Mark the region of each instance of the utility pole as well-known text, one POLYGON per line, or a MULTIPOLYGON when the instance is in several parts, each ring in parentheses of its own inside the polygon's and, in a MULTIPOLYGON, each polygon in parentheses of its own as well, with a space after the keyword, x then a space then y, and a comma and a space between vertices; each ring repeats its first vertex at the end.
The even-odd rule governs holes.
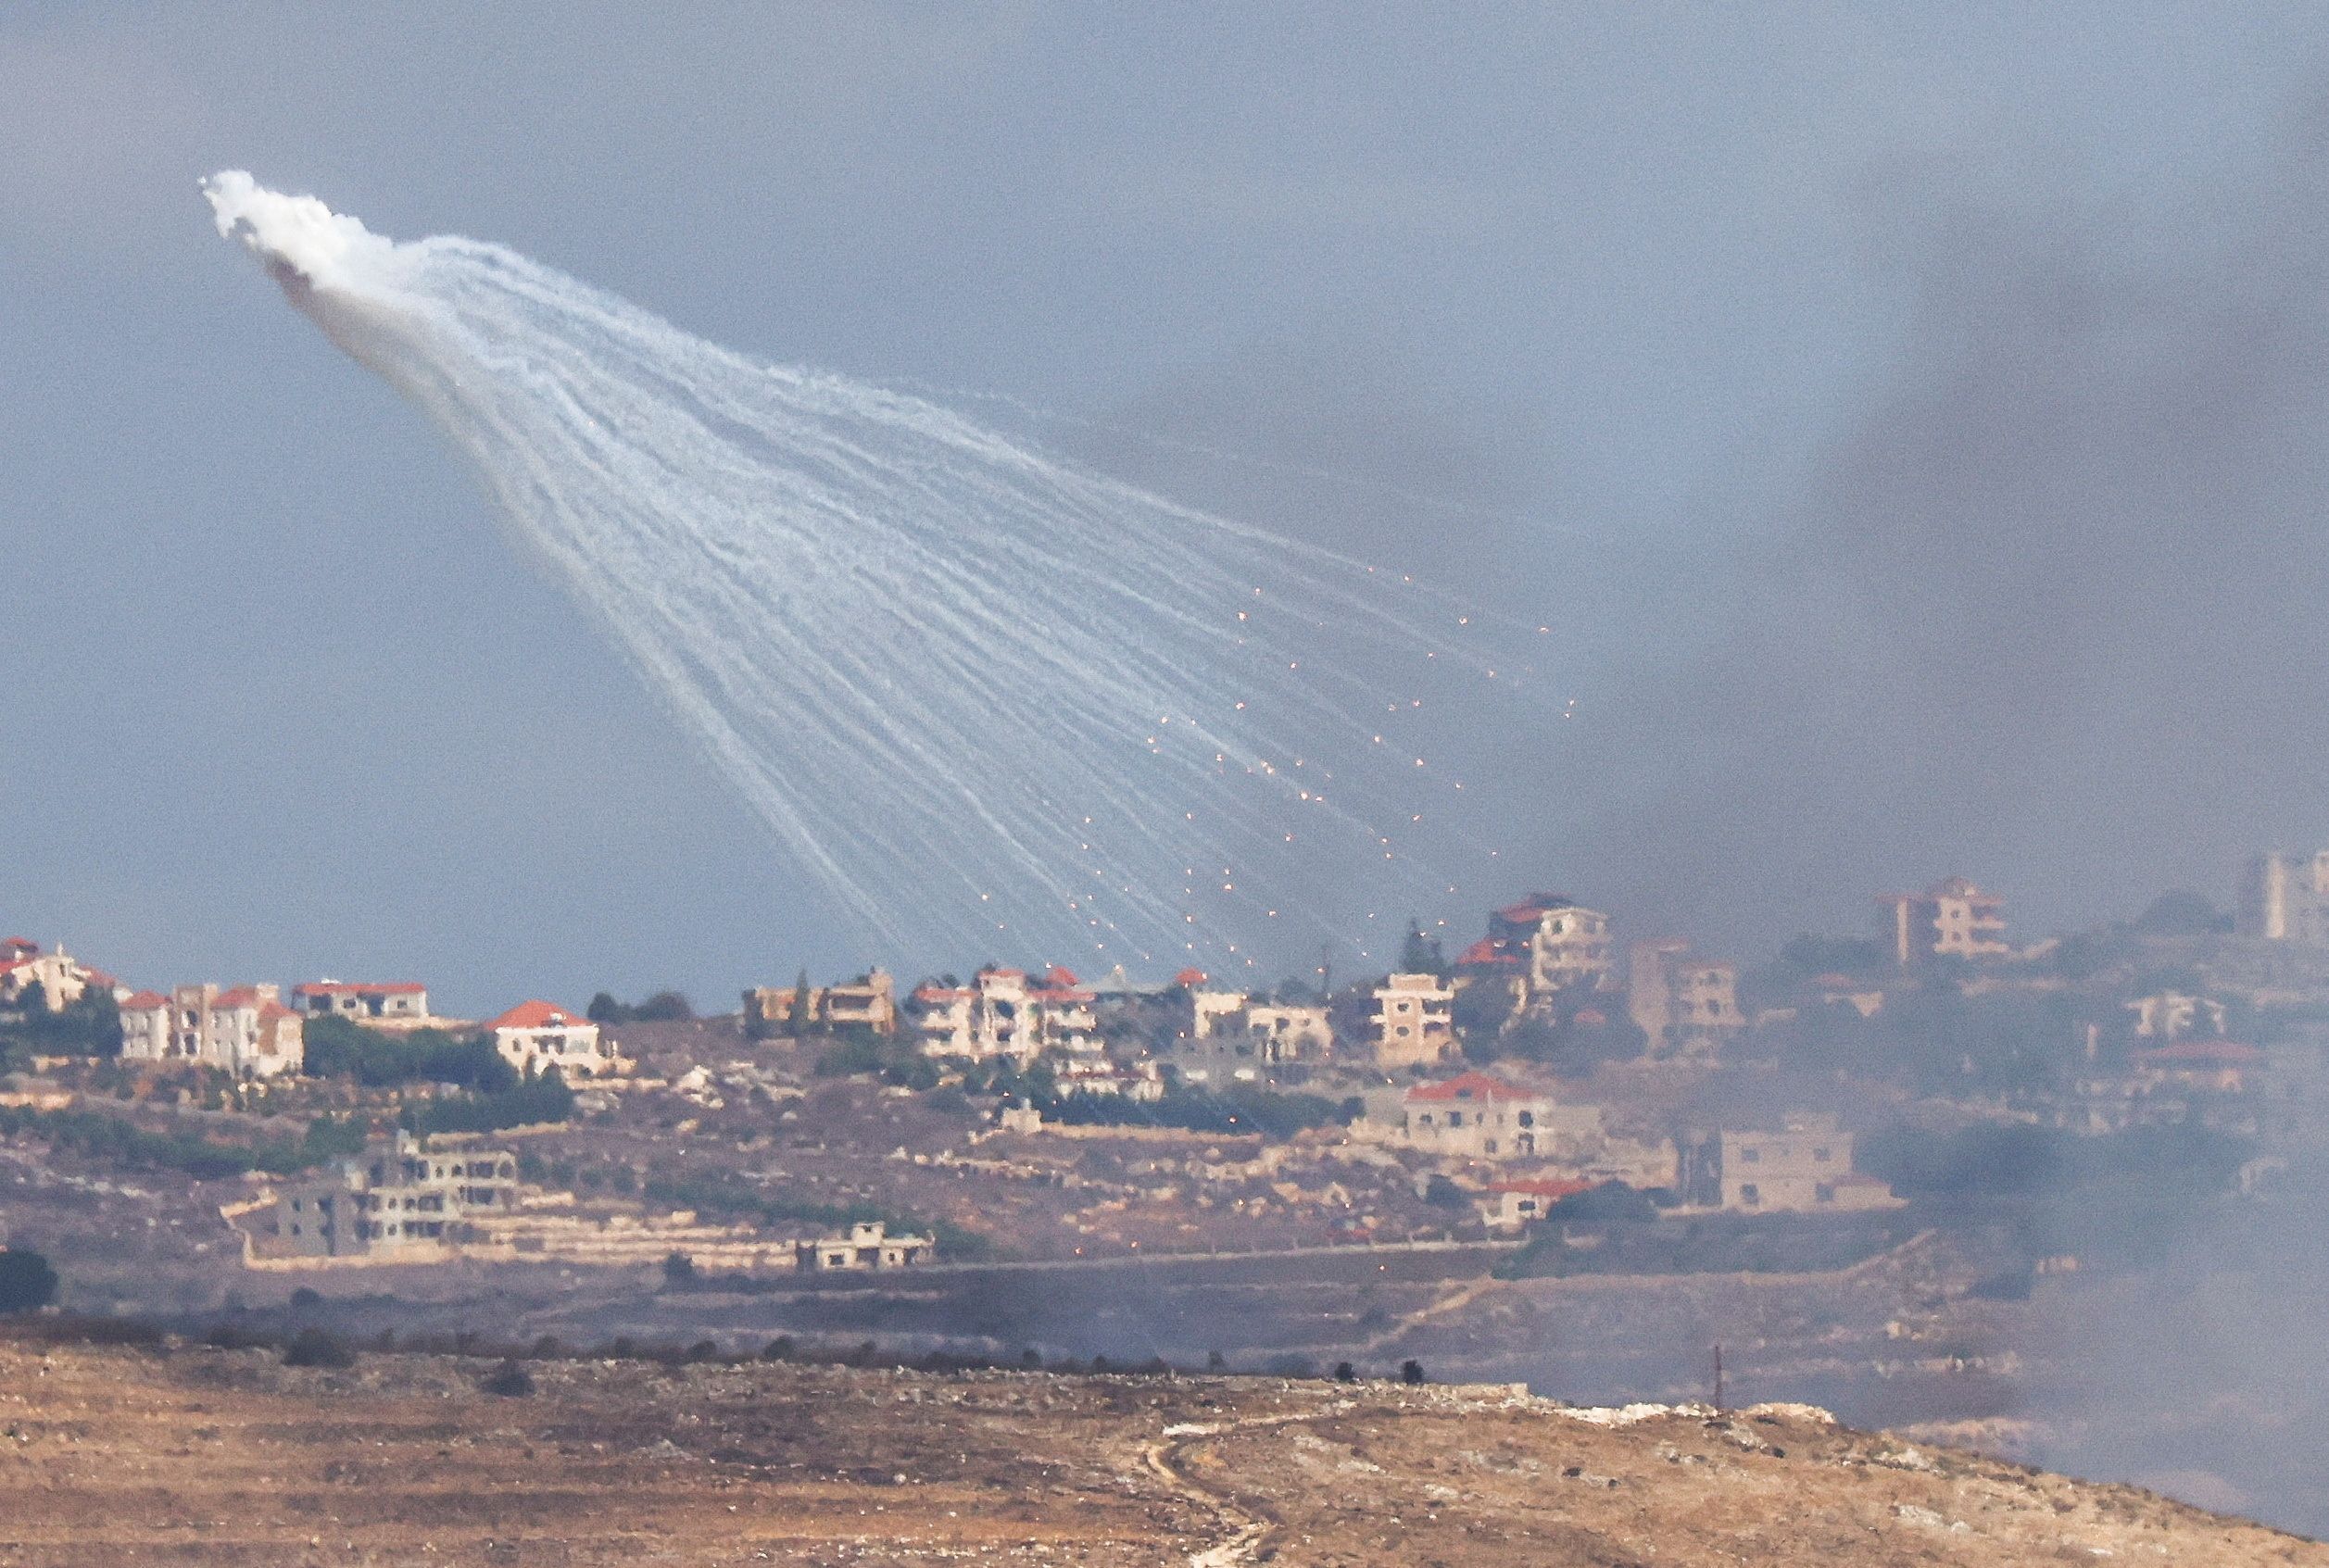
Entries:
POLYGON ((1713 1366, 1714 1381, 1713 1402, 1714 1409, 1719 1413, 1725 1407, 1724 1368, 1721 1344, 1718 1342, 1713 1346, 1713 1366))

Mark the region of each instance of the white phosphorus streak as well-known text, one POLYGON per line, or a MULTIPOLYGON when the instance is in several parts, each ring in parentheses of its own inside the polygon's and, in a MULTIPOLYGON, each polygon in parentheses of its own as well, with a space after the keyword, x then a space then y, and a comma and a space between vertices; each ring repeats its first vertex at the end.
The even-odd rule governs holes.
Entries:
POLYGON ((1479 856, 1451 809, 1458 784, 1376 737, 1429 668, 1484 668, 1453 607, 1403 578, 1150 495, 988 430, 938 404, 833 374, 752 362, 502 247, 453 236, 394 243, 309 197, 284 196, 233 170, 204 182, 221 233, 241 240, 333 341, 420 407, 471 462, 512 535, 604 628, 793 858, 867 934, 907 952, 956 954, 982 930, 1033 956, 1250 954, 1258 937, 1283 952, 1332 930, 1322 890, 1366 877, 1365 904, 1398 915, 1437 904, 1457 855, 1479 856), (1181 867, 1220 865, 1200 892, 1181 867))

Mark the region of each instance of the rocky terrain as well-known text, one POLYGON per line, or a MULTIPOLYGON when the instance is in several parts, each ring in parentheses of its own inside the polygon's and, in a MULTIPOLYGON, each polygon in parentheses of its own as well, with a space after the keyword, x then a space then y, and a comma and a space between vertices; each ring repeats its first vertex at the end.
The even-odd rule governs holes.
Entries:
POLYGON ((915 1373, 761 1362, 535 1360, 496 1393, 496 1361, 425 1354, 362 1353, 346 1368, 292 1368, 272 1349, 65 1344, 28 1328, 0 1341, 0 1563, 76 1568, 135 1564, 558 1564, 1001 1561, 1064 1564, 1673 1564, 1761 1562, 2008 1564, 2132 1560, 2172 1564, 2329 1563, 2329 1549, 2128 1488, 2084 1485, 2001 1462, 1844 1429, 1806 1408, 1576 1410, 1504 1390, 1232 1378, 915 1373))

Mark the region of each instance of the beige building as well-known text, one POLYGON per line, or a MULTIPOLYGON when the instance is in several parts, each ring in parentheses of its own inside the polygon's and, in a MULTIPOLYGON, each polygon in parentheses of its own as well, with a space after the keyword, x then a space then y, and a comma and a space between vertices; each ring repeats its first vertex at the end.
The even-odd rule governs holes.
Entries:
POLYGON ((2241 935, 2314 947, 2329 947, 2329 850, 2322 850, 2305 858, 2276 852, 2257 857, 2245 868, 2235 926, 2241 935))
POLYGON ((1216 1076, 1256 1077, 1264 1068, 1288 1063, 1322 1060, 1332 1053, 1332 1033, 1328 1008, 1318 1005, 1256 1002, 1245 992, 1185 985, 1189 1011, 1185 1024, 1177 1029, 1174 1053, 1193 1062, 1192 1079, 1209 1082, 1216 1076))
POLYGON ((2012 950, 2004 938, 2003 897, 1984 892, 1968 879, 1951 876, 1921 894, 1892 894, 1879 897, 1882 932, 1900 965, 1906 967, 1934 958, 1954 957, 1974 959, 2008 956, 2012 950))
POLYGON ((37 985, 48 1010, 59 1010, 78 1001, 91 988, 114 992, 117 984, 109 976, 85 966, 60 947, 44 952, 39 944, 19 935, 0 940, 0 1005, 16 1005, 37 985))
POLYGON ((2139 997, 2123 1004, 2134 1015, 2134 1035, 2142 1039, 2172 1042, 2194 1036, 2220 1037, 2224 1034, 2227 1014, 2223 1003, 2213 999, 2169 990, 2139 997))
POLYGON ((304 1035, 300 1016, 282 1005, 278 987, 271 984, 222 989, 215 985, 180 985, 168 997, 150 991, 137 992, 120 1003, 123 1059, 131 1060, 186 1063, 216 1068, 244 1077, 268 1077, 300 1072, 304 1065, 304 1035))
POLYGON ((845 1235, 799 1243, 796 1251, 798 1268, 806 1271, 860 1272, 903 1268, 933 1261, 936 1252, 934 1238, 922 1236, 889 1236, 883 1222, 851 1223, 845 1235))
POLYGON ((305 1017, 337 1016, 372 1026, 403 1024, 415 1027, 432 1020, 425 985, 414 982, 347 983, 327 979, 295 986, 292 1006, 305 1017))
POLYGON ((1415 1085, 1401 1098, 1400 1141, 1419 1151, 1439 1157, 1492 1160, 1577 1160, 1596 1153, 1604 1132, 1599 1107, 1559 1105, 1550 1094, 1522 1087, 1486 1073, 1471 1071, 1441 1082, 1415 1085))
POLYGON ((1688 943, 1676 937, 1633 943, 1629 950, 1628 1010, 1634 1023, 1645 1032, 1652 1055, 1712 1055, 1745 1026, 1736 996, 1737 970, 1734 964, 1692 957, 1688 943))
POLYGON ((1520 959, 1524 1006, 1535 1010, 1546 1008, 1559 993, 1577 989, 1596 990, 1610 983, 1612 960, 1607 916, 1558 895, 1540 894, 1491 914, 1489 942, 1493 951, 1520 959))
POLYGON ((801 1007, 797 987, 760 987, 743 992, 743 1016, 748 1031, 757 1036, 791 1033, 800 1021, 815 1031, 838 1032, 864 1029, 885 1038, 895 1034, 899 1023, 893 977, 877 967, 850 985, 809 988, 805 1010, 801 1007))
POLYGON ((1025 1064, 1047 1051, 1089 1053, 1100 1050, 1092 991, 1084 987, 1073 972, 1055 966, 1041 984, 1031 984, 1026 972, 1015 969, 982 969, 966 987, 923 985, 913 994, 913 1024, 925 1053, 936 1057, 958 1057, 979 1060, 1008 1056, 1025 1064))
POLYGON ((1432 974, 1392 974, 1374 993, 1375 1006, 1369 1019, 1369 1042, 1376 1067, 1388 1071, 1435 1064, 1453 1059, 1458 1053, 1451 1018, 1454 991, 1432 974))
POLYGON ((1746 1211, 1808 1211, 1861 1210, 1894 1206, 1897 1201, 1882 1181, 1853 1172, 1853 1135, 1840 1131, 1833 1115, 1789 1116, 1778 1131, 1721 1133, 1720 1137, 1721 1207, 1746 1211))
POLYGON ((622 1055, 616 1042, 604 1036, 599 1025, 585 1016, 536 998, 523 1002, 491 1021, 485 1027, 498 1053, 522 1075, 538 1075, 556 1066, 566 1082, 626 1078, 635 1071, 636 1063, 622 1055))
POLYGON ((505 1149, 454 1148, 433 1150, 409 1133, 398 1132, 393 1140, 370 1145, 362 1155, 335 1161, 308 1178, 279 1186, 269 1216, 245 1225, 258 1254, 276 1258, 433 1257, 446 1252, 468 1236, 471 1223, 482 1216, 506 1214, 514 1208, 518 1193, 516 1157, 505 1149))

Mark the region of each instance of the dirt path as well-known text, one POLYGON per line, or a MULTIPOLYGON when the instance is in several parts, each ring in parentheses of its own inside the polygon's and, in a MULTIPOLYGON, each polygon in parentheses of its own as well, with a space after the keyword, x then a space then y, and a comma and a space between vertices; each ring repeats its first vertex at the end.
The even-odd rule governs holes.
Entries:
POLYGON ((1352 1407, 1344 1401, 1324 1409, 1213 1424, 1189 1424, 1168 1427, 1161 1438, 1143 1449, 1143 1460, 1177 1497, 1212 1511, 1233 1530, 1224 1540, 1189 1558, 1190 1568, 1230 1568, 1255 1561, 1259 1549, 1283 1521, 1267 1505, 1241 1503, 1227 1489, 1205 1484, 1182 1466, 1189 1449, 1207 1442, 1253 1431, 1315 1422, 1344 1413, 1352 1407))

